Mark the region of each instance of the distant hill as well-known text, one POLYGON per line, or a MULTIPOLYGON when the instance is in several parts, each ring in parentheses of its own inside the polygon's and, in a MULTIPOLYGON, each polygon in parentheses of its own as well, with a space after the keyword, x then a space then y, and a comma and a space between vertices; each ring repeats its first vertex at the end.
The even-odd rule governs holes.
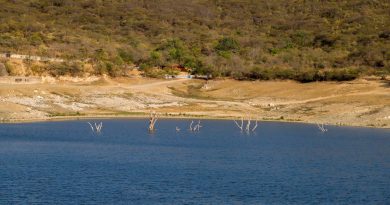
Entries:
POLYGON ((194 73, 204 74, 209 73, 215 76, 230 76, 240 79, 293 79, 305 82, 316 80, 345 80, 352 79, 362 73, 384 75, 390 73, 390 2, 386 0, 351 0, 345 1, 323 0, 194 0, 20 0, 0 0, 0 52, 10 52, 68 59, 87 59, 92 68, 86 71, 84 63, 73 63, 64 65, 42 64, 34 66, 41 68, 31 68, 35 74, 70 75, 82 75, 86 72, 97 74, 107 73, 113 76, 123 75, 130 64, 138 65, 148 73, 155 68, 162 69, 160 73, 168 72, 172 64, 192 68, 194 73))

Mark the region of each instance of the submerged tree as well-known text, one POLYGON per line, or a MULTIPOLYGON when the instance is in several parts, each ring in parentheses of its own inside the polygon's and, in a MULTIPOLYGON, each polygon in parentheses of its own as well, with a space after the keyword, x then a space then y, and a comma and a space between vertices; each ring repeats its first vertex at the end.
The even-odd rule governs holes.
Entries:
POLYGON ((153 112, 151 113, 150 114, 149 126, 148 128, 149 132, 154 132, 155 130, 155 125, 158 119, 158 117, 157 113, 153 112))
POLYGON ((245 118, 241 117, 241 123, 238 123, 235 119, 234 121, 236 125, 236 126, 242 131, 240 132, 245 131, 248 133, 253 132, 257 129, 258 125, 258 120, 255 120, 255 124, 252 128, 251 125, 251 119, 252 118, 248 117, 245 127, 244 126, 244 119, 245 118))
POLYGON ((329 130, 325 128, 324 125, 325 124, 318 124, 317 122, 317 126, 320 131, 323 132, 323 133, 328 131, 329 130))
POLYGON ((89 121, 88 124, 89 124, 91 129, 94 134, 100 135, 101 133, 101 131, 103 127, 103 122, 100 122, 98 125, 96 122, 92 125, 89 121))
POLYGON ((193 127, 194 121, 192 120, 189 127, 189 131, 193 132, 198 131, 200 131, 200 128, 204 126, 201 125, 201 123, 200 119, 197 124, 194 126, 193 127))

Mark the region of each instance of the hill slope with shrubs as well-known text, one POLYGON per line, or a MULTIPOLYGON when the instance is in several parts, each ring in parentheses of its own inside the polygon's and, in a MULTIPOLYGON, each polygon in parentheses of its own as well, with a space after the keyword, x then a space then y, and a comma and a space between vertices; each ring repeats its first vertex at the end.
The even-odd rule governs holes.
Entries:
POLYGON ((351 0, 347 1, 319 0, 308 1, 302 0, 278 0, 272 1, 260 0, 76 0, 0 0, 0 52, 6 52, 63 58, 70 61, 62 64, 45 63, 37 65, 26 64, 34 75, 83 75, 87 72, 91 74, 108 74, 112 76, 124 76, 130 65, 136 65, 147 72, 156 68, 168 73, 173 65, 191 68, 194 74, 211 74, 215 76, 229 76, 238 79, 292 79, 304 82, 320 80, 351 80, 362 74, 387 75, 390 71, 390 2, 386 0, 351 0))

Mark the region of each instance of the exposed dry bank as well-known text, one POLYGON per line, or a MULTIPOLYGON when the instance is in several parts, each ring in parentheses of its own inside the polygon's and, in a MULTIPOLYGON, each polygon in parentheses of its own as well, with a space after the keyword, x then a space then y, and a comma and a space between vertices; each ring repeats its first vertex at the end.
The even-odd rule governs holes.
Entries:
POLYGON ((303 84, 290 81, 259 81, 249 82, 230 80, 216 80, 207 82, 202 80, 162 80, 137 78, 131 79, 120 78, 116 79, 103 78, 99 79, 72 81, 64 79, 46 83, 29 85, 17 84, 0 84, 0 122, 11 122, 65 118, 118 117, 125 117, 144 116, 151 111, 159 112, 162 116, 173 117, 228 118, 246 117, 251 116, 252 119, 293 121, 342 125, 383 127, 390 128, 390 82, 377 79, 361 79, 349 82, 320 82, 303 84))

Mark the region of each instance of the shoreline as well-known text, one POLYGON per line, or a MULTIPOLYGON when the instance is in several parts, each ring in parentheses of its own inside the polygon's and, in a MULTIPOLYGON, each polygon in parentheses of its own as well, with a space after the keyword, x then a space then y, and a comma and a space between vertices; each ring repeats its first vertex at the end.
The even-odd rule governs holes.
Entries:
MULTIPOLYGON (((92 120, 117 120, 126 119, 130 120, 139 119, 143 119, 147 120, 150 116, 146 114, 144 115, 135 115, 117 116, 113 115, 77 116, 69 116, 53 117, 46 119, 39 118, 35 119, 29 119, 25 120, 23 119, 19 119, 4 121, 0 121, 0 124, 25 124, 29 123, 52 122, 64 122, 69 121, 92 120)), ((239 120, 239 117, 230 116, 226 117, 206 116, 160 116, 159 119, 171 119, 184 120, 188 119, 199 120, 224 120, 228 121, 239 120)), ((359 125, 341 124, 343 125, 328 123, 323 124, 329 126, 343 127, 358 128, 366 128, 379 129, 390 130, 390 127, 371 126, 363 125, 359 125)), ((291 123, 302 124, 315 125, 318 123, 307 121, 290 120, 266 119, 259 119, 258 122, 272 122, 291 123)))
POLYGON ((150 79, 105 78, 95 81, 82 83, 61 80, 57 84, 48 83, 29 85, 25 84, 11 85, 0 85, 0 123, 17 123, 93 119, 123 119, 148 118, 151 112, 157 112, 164 119, 194 119, 229 120, 245 118, 258 119, 262 121, 285 122, 332 125, 337 126, 365 127, 386 129, 390 128, 390 83, 376 79, 362 79, 346 82, 319 82, 303 84, 290 81, 271 81, 245 82, 229 79, 208 81, 183 79, 172 80, 150 79))

